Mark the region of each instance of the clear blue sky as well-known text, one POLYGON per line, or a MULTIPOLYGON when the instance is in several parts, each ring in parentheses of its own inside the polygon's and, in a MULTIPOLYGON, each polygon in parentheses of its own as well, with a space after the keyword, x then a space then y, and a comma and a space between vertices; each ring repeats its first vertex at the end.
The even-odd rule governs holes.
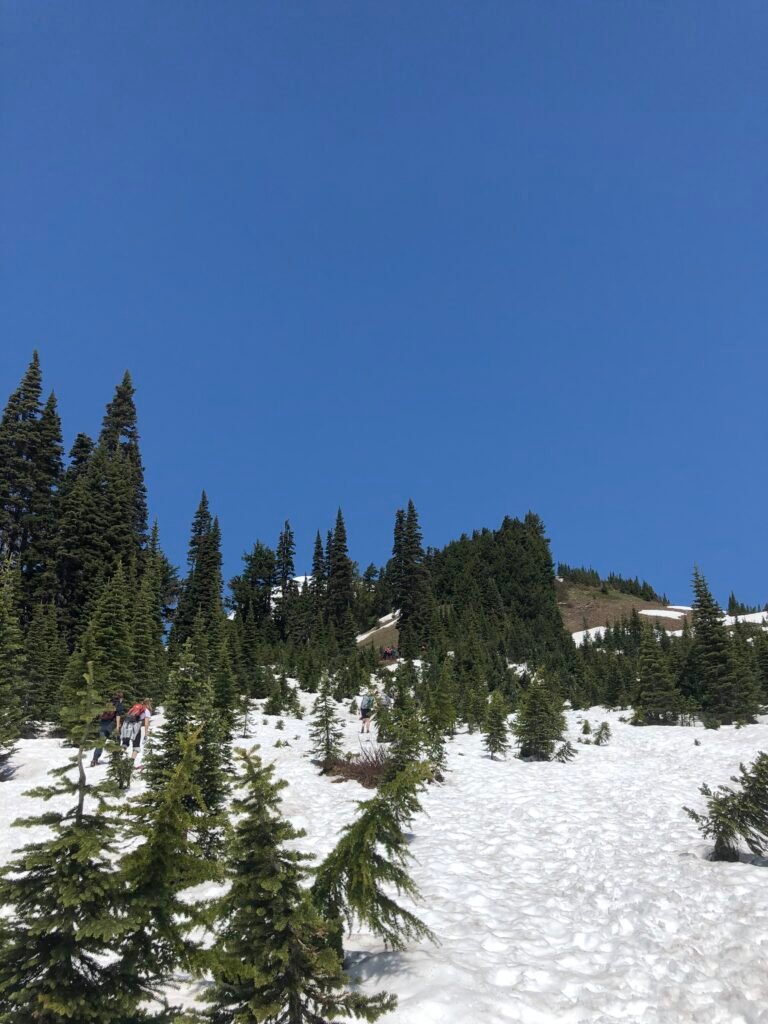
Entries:
POLYGON ((303 569, 316 527, 325 531, 342 505, 354 557, 364 564, 388 557, 394 510, 413 496, 429 543, 439 546, 460 533, 535 509, 547 524, 555 559, 643 576, 677 600, 688 599, 691 567, 697 560, 722 600, 731 588, 749 603, 768 600, 768 403, 768 7, 763 0, 533 0, 350 2, 1 0, 0 5, 0 401, 4 402, 37 346, 48 385, 58 392, 68 445, 78 430, 96 432, 105 403, 126 366, 135 376, 151 505, 170 555, 183 561, 190 519, 203 486, 222 522, 228 576, 257 536, 273 544, 285 516, 294 524, 303 569))

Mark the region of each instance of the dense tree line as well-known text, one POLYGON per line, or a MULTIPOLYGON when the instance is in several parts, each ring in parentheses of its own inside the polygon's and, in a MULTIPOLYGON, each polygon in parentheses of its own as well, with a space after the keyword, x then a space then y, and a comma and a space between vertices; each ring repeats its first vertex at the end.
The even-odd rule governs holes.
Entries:
POLYGON ((645 580, 641 581, 637 576, 633 578, 625 578, 621 574, 611 573, 603 579, 595 569, 583 567, 574 567, 559 561, 556 574, 564 581, 599 589, 605 593, 611 590, 633 596, 646 601, 668 604, 667 595, 659 595, 653 587, 645 580))

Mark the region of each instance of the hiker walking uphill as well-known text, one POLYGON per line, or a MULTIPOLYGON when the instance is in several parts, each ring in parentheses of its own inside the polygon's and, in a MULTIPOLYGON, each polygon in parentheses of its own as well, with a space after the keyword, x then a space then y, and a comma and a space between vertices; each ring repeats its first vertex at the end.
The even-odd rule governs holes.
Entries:
POLYGON ((116 729, 119 735, 125 713, 122 693, 117 693, 105 707, 99 717, 99 732, 101 745, 94 749, 91 767, 98 765, 106 742, 116 729))
POLYGON ((135 758, 142 743, 142 734, 145 740, 148 734, 152 711, 150 699, 146 699, 132 706, 125 716, 120 734, 120 740, 123 747, 127 748, 132 747, 132 757, 135 758))
POLYGON ((360 732, 370 733, 370 727, 374 704, 374 696, 369 692, 363 696, 360 709, 361 727, 360 732))

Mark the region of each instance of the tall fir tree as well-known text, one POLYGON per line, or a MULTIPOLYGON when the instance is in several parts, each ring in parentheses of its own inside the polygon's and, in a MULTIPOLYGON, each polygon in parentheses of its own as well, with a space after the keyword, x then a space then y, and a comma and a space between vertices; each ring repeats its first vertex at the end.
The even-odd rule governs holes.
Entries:
POLYGON ((503 695, 499 690, 495 690, 492 694, 488 705, 484 730, 484 745, 491 758, 494 759, 496 754, 504 755, 509 747, 507 720, 508 710, 503 695))
POLYGON ((20 588, 18 571, 9 563, 0 564, 0 774, 11 753, 22 728, 22 709, 19 696, 24 693, 27 676, 27 657, 20 622, 20 588))
POLYGON ((643 629, 638 670, 638 690, 633 724, 676 724, 680 711, 681 694, 675 687, 662 652, 653 627, 648 623, 643 629))
POLYGON ((355 640, 354 628, 349 615, 354 602, 354 573, 353 564, 348 554, 346 528, 341 510, 339 508, 330 548, 326 603, 328 616, 335 629, 336 639, 341 650, 346 651, 353 649, 355 640))
POLYGON ((53 1024, 76 1021, 80 1024, 123 1024, 130 1019, 131 1001, 114 981, 115 961, 121 925, 113 910, 120 890, 118 874, 111 863, 116 850, 115 820, 108 813, 108 796, 105 785, 87 785, 85 767, 93 720, 102 704, 90 668, 68 714, 76 752, 70 763, 52 771, 55 783, 29 792, 35 798, 69 797, 74 803, 66 810, 49 810, 40 815, 18 821, 18 825, 32 827, 46 826, 51 835, 25 847, 16 859, 3 869, 0 884, 0 901, 7 911, 0 921, 0 1023, 9 1024, 25 1021, 53 1024))
POLYGON ((126 465, 125 474, 130 482, 132 513, 132 529, 139 544, 142 548, 147 538, 148 519, 147 514, 147 500, 143 468, 139 445, 138 420, 134 398, 135 392, 130 373, 126 370, 121 382, 117 385, 113 399, 107 406, 102 426, 99 442, 112 457, 120 451, 125 457, 126 465))

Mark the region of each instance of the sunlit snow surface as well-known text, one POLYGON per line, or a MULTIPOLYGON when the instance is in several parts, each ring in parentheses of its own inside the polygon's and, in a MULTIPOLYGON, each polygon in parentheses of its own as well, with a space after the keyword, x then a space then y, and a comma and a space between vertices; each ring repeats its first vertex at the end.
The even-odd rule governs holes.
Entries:
MULTIPOLYGON (((413 876, 424 896, 416 910, 437 935, 441 945, 414 944, 404 953, 386 952, 375 935, 354 932, 348 939, 349 970, 365 991, 389 990, 399 995, 399 1005, 386 1024, 478 1024, 512 1021, 534 1024, 623 1021, 638 1024, 768 1022, 768 869, 754 863, 714 864, 704 859, 706 847, 681 805, 701 806, 700 782, 721 783, 768 744, 768 724, 708 731, 701 728, 635 728, 619 721, 620 712, 568 712, 570 736, 579 753, 571 764, 492 761, 483 753, 481 737, 462 734, 449 744, 449 774, 444 785, 429 787, 412 831, 413 876), (614 735, 607 747, 579 745, 580 721, 586 716, 593 725, 608 720, 614 735)), ((283 732, 253 714, 253 737, 237 742, 248 747, 258 740, 288 786, 283 793, 283 812, 308 834, 298 845, 321 856, 330 849, 340 828, 354 816, 355 802, 370 795, 351 782, 338 784, 319 776, 307 757, 307 722, 286 718, 283 732), (276 739, 288 740, 290 748, 274 749, 276 739)), ((20 797, 24 790, 43 781, 45 770, 67 756, 56 741, 43 739, 20 743, 17 778, 0 785, 0 813, 5 822, 34 809, 37 802, 20 797)), ((0 860, 37 832, 5 829, 0 838, 0 860)), ((344 711, 350 750, 360 743, 356 719, 344 711)), ((182 983, 177 999, 189 1004, 200 986, 182 983)))

